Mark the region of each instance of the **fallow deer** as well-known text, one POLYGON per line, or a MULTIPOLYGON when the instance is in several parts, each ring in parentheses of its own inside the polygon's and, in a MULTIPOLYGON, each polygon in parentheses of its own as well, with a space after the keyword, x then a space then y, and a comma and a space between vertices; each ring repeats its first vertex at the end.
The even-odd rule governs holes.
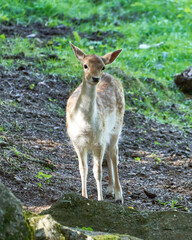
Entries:
POLYGON ((87 191, 87 179, 88 167, 87 158, 88 152, 91 152, 93 156, 93 171, 97 186, 98 200, 103 200, 102 187, 102 164, 104 155, 106 152, 107 161, 109 172, 109 184, 107 190, 109 194, 115 195, 115 200, 123 202, 122 188, 121 187, 118 174, 118 141, 122 127, 125 107, 124 92, 121 82, 113 76, 103 72, 105 65, 110 64, 114 61, 122 50, 122 49, 111 52, 101 57, 96 55, 87 55, 79 48, 70 43, 77 59, 81 62, 84 72, 83 81, 70 96, 67 102, 66 113, 67 131, 73 145, 78 156, 82 187, 82 196, 88 198, 87 191))

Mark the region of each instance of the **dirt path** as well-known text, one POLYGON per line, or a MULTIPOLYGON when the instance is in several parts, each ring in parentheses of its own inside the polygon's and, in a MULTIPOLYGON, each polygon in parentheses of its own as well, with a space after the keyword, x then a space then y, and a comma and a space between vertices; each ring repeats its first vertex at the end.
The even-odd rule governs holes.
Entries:
MULTIPOLYGON (((38 70, 29 64, 8 71, 0 65, 0 114, 1 118, 0 127, 0 178, 26 206, 37 211, 48 206, 66 192, 81 192, 81 185, 77 159, 76 155, 67 137, 65 125, 65 107, 67 99, 73 86, 59 78, 51 75, 47 76, 40 74, 38 70)), ((124 193, 125 205, 139 209, 145 209, 154 211, 174 208, 183 211, 192 210, 192 184, 191 180, 192 170, 192 133, 190 129, 185 129, 185 132, 168 124, 162 124, 148 119, 144 116, 127 110, 125 114, 124 127, 119 145, 120 151, 120 159, 119 168, 121 181, 124 193)), ((90 198, 96 199, 97 195, 95 182, 92 172, 92 162, 89 160, 88 193, 90 198)), ((107 166, 104 166, 103 187, 105 193, 108 180, 107 166)), ((25 56, 11 56, 23 58, 25 56)), ((112 198, 106 200, 113 202, 112 198)))

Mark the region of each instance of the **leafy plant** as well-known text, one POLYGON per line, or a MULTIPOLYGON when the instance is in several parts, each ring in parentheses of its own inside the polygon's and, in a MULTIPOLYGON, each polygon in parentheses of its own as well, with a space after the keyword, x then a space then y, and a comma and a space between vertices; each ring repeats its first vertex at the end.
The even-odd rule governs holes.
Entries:
POLYGON ((170 209, 181 208, 185 208, 183 209, 187 211, 188 210, 187 207, 183 207, 182 205, 179 205, 177 200, 173 199, 169 202, 163 202, 159 199, 158 198, 158 203, 164 206, 168 205, 172 208, 170 209))
POLYGON ((22 153, 18 150, 15 148, 13 150, 15 155, 18 156, 22 155, 22 153))
POLYGON ((48 106, 48 108, 49 110, 54 112, 58 114, 60 118, 61 117, 65 115, 65 110, 58 105, 57 105, 55 100, 53 100, 53 102, 52 100, 48 106))
POLYGON ((42 181, 37 183, 39 187, 42 187, 42 183, 49 183, 50 181, 50 177, 51 179, 52 175, 46 174, 40 171, 39 171, 38 175, 36 175, 34 176, 42 181))
POLYGON ((174 199, 169 203, 171 204, 171 208, 174 209, 175 207, 175 206, 178 202, 178 201, 174 199))
POLYGON ((90 227, 82 227, 83 230, 89 231, 93 231, 94 230, 90 227))
POLYGON ((156 164, 158 164, 162 162, 162 159, 155 154, 152 154, 152 157, 155 158, 156 162, 156 164))
POLYGON ((0 125, 0 132, 3 132, 4 131, 4 127, 0 125))
POLYGON ((73 33, 75 39, 77 43, 81 43, 81 38, 77 32, 75 30, 73 33))
POLYGON ((5 41, 6 38, 4 34, 1 34, 0 37, 1 40, 5 41))
POLYGON ((165 206, 170 203, 168 202, 163 202, 159 199, 158 198, 158 203, 164 206, 165 206))
POLYGON ((49 180, 52 176, 53 175, 44 174, 44 173, 40 171, 37 176, 36 174, 36 177, 40 179, 44 179, 48 182, 51 180, 49 180))
POLYGON ((134 158, 135 160, 140 162, 141 160, 141 158, 140 157, 136 157, 134 158))
POLYGON ((31 90, 33 90, 35 86, 35 84, 31 84, 30 87, 31 90))

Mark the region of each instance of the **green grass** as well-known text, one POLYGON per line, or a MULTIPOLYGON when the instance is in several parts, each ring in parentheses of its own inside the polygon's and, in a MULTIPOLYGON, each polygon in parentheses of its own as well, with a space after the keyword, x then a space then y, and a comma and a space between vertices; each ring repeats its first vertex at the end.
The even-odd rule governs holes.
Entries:
POLYGON ((27 0, 1 0, 0 7, 0 21, 25 24, 37 22, 45 23, 47 27, 52 27, 63 24, 71 27, 74 33, 72 37, 54 37, 49 44, 40 44, 38 41, 21 38, 8 38, 2 35, 0 36, 1 58, 1 64, 9 68, 20 64, 21 60, 3 59, 3 54, 17 54, 24 52, 26 57, 34 57, 36 67, 42 72, 46 74, 58 74, 66 81, 70 82, 81 78, 82 74, 81 66, 77 61, 68 43, 70 40, 75 44, 81 48, 87 53, 95 53, 101 55, 119 48, 123 48, 123 52, 112 66, 105 69, 114 74, 122 80, 125 86, 127 109, 133 110, 139 112, 163 122, 168 122, 183 127, 191 127, 192 117, 191 99, 186 97, 176 89, 173 83, 174 75, 184 70, 189 67, 192 61, 192 0, 164 0, 160 1, 156 0, 152 2, 149 0, 136 1, 114 0, 107 1, 97 0, 92 1, 86 0, 75 1, 55 0, 37 0, 33 1, 27 0), (79 33, 82 32, 89 34, 98 30, 101 32, 109 31, 118 32, 124 36, 113 35, 113 33, 109 36, 98 42, 89 40, 80 37, 79 33), (42 53, 45 55, 49 53, 57 54, 58 59, 47 59, 42 57, 42 53), (143 49, 142 47, 144 43, 149 48, 143 49), (148 78, 156 79, 149 83, 148 78))

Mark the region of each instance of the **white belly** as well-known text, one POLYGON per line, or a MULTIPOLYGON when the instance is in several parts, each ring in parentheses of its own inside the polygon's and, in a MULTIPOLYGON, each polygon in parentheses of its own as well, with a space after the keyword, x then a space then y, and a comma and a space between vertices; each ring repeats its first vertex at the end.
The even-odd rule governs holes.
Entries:
POLYGON ((93 118, 92 122, 89 122, 85 120, 84 116, 79 113, 72 117, 74 118, 69 122, 68 123, 68 133, 71 140, 74 144, 83 147, 87 147, 91 148, 98 145, 108 144, 110 139, 111 133, 112 135, 115 129, 114 127, 115 125, 115 113, 113 112, 106 118, 102 119, 102 115, 97 117, 93 118))

